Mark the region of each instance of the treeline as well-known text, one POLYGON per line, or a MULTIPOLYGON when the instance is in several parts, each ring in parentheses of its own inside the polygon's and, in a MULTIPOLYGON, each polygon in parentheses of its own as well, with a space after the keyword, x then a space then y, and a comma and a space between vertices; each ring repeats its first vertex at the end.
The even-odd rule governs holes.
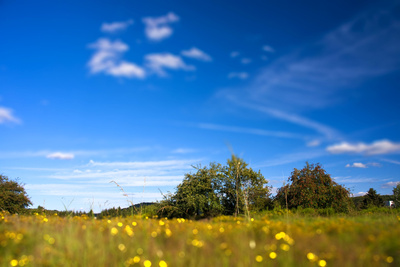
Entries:
POLYGON ((26 209, 32 204, 22 185, 16 181, 9 180, 6 176, 0 175, 0 211, 14 213, 42 214, 64 216, 78 216, 85 215, 99 218, 138 215, 152 217, 175 217, 200 219, 224 215, 245 216, 269 210, 287 210, 311 213, 315 210, 317 214, 326 215, 337 213, 348 213, 352 211, 383 207, 386 201, 393 200, 395 207, 400 208, 400 183, 393 190, 393 196, 381 196, 371 187, 365 196, 351 198, 350 190, 342 185, 336 183, 320 164, 311 164, 307 163, 303 169, 294 169, 284 186, 278 189, 276 195, 272 197, 271 190, 272 188, 262 174, 250 168, 244 160, 234 155, 224 165, 217 163, 211 163, 207 166, 194 166, 194 172, 185 174, 183 181, 178 186, 175 193, 167 193, 162 201, 155 203, 141 203, 125 208, 113 208, 104 210, 95 215, 92 210, 88 213, 84 212, 47 210, 40 206, 35 209, 26 209))
POLYGON ((365 196, 352 198, 349 189, 335 182, 320 164, 307 164, 303 169, 294 169, 284 186, 278 189, 275 197, 271 197, 271 188, 261 173, 249 168, 247 163, 238 157, 232 156, 225 165, 212 163, 205 167, 198 166, 194 168, 196 172, 186 174, 182 183, 178 185, 176 192, 167 194, 162 201, 157 204, 158 208, 157 215, 163 217, 205 218, 222 215, 247 215, 269 210, 288 210, 301 212, 316 213, 322 215, 328 215, 336 213, 346 213, 375 208, 384 207, 384 200, 394 200, 395 206, 400 207, 400 184, 393 188, 393 196, 381 197, 372 187, 365 196))

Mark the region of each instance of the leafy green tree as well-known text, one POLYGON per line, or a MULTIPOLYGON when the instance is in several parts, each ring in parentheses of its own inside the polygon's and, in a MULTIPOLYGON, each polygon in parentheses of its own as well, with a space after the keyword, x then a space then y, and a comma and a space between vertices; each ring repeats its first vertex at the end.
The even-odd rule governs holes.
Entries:
POLYGON ((224 176, 223 183, 221 186, 221 192, 223 196, 222 201, 224 208, 224 213, 228 215, 237 215, 246 210, 246 206, 251 211, 258 211, 271 205, 270 194, 270 187, 267 186, 267 181, 261 173, 260 171, 256 172, 251 168, 249 168, 247 163, 233 154, 231 158, 227 160, 227 164, 223 169, 224 176))
POLYGON ((223 178, 222 168, 220 164, 211 163, 208 167, 194 167, 198 172, 186 174, 182 183, 178 185, 176 194, 172 198, 175 205, 179 211, 175 211, 183 217, 202 216, 206 217, 213 216, 221 213, 223 209, 219 193, 221 181, 223 178))
POLYGON ((379 194, 377 194, 376 190, 372 188, 371 187, 365 196, 364 195, 362 207, 364 209, 372 207, 382 207, 384 206, 384 202, 382 198, 379 194))
POLYGON ((259 210, 264 209, 271 203, 270 198, 270 189, 267 185, 267 182, 260 172, 253 171, 242 159, 233 156, 227 162, 227 167, 220 164, 212 163, 207 167, 194 167, 197 172, 186 174, 182 183, 178 185, 177 190, 175 194, 167 195, 161 203, 160 216, 179 217, 210 217, 222 214, 230 215, 259 210))
POLYGON ((400 183, 398 183, 396 187, 393 188, 393 195, 394 201, 393 199, 396 208, 400 208, 400 183))
POLYGON ((23 185, 15 181, 9 180, 8 176, 0 175, 0 210, 9 212, 10 213, 20 213, 24 211, 28 206, 32 204, 24 189, 23 185))
POLYGON ((281 206, 291 208, 308 208, 321 209, 332 208, 336 211, 341 212, 347 212, 350 207, 350 194, 349 190, 333 181, 329 174, 324 170, 320 164, 309 164, 308 161, 303 169, 299 170, 295 168, 288 180, 288 184, 279 189, 278 190, 275 199, 281 206))

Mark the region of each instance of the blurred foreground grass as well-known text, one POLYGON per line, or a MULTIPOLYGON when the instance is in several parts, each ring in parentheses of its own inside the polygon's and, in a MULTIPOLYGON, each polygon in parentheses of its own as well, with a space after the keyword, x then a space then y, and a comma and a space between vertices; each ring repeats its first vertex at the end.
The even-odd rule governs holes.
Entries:
POLYGON ((152 219, 137 217, 118 218, 97 220, 86 216, 63 218, 56 216, 47 217, 43 215, 22 216, 0 214, 0 266, 162 266, 282 266, 400 266, 400 218, 398 214, 364 214, 356 216, 344 216, 318 217, 290 215, 257 215, 249 221, 242 218, 220 217, 209 220, 195 221, 180 219, 152 219))

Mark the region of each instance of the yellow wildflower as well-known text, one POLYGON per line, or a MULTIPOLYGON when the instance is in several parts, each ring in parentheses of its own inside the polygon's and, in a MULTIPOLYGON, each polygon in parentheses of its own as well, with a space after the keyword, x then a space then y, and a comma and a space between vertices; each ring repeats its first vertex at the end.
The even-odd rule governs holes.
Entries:
POLYGON ((322 267, 326 266, 326 261, 324 260, 320 260, 318 263, 318 265, 322 267))
POLYGON ((261 255, 257 255, 255 259, 257 262, 262 262, 263 261, 263 257, 261 255))
POLYGON ((118 229, 114 227, 112 227, 111 230, 111 234, 114 235, 118 234, 118 229))
POLYGON ((126 249, 125 245, 121 243, 121 244, 118 245, 118 249, 123 252, 123 251, 127 250, 126 249))

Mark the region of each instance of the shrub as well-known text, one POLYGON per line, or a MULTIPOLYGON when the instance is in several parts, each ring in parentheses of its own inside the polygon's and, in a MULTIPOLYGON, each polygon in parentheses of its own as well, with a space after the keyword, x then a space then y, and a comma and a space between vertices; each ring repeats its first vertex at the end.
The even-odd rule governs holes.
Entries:
POLYGON ((322 209, 331 208, 337 212, 348 212, 351 206, 349 190, 333 181, 329 174, 318 164, 310 164, 307 162, 305 167, 301 170, 295 169, 294 170, 288 180, 288 184, 278 190, 275 200, 279 202, 283 207, 288 206, 288 208, 303 208, 322 209))
POLYGON ((9 180, 8 176, 0 175, 0 210, 6 211, 10 213, 20 213, 25 211, 28 206, 32 204, 24 189, 23 185, 15 181, 9 180))

